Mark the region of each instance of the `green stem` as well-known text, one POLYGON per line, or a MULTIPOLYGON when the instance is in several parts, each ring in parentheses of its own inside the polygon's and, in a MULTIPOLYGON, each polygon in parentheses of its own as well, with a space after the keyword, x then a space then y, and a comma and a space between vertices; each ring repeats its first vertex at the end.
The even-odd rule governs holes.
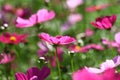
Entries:
POLYGON ((58 57, 57 48, 57 46, 55 47, 56 51, 55 53, 57 66, 58 67, 58 71, 60 79, 61 80, 62 80, 61 70, 60 69, 60 65, 58 57))
MULTIPOLYGON (((71 57, 71 69, 73 73, 74 71, 74 60, 72 55, 71 57)), ((75 53, 70 53, 73 54, 75 53)))
POLYGON ((50 59, 48 62, 48 66, 50 67, 51 72, 51 76, 52 78, 50 79, 53 79, 53 76, 52 67, 50 63, 50 59))

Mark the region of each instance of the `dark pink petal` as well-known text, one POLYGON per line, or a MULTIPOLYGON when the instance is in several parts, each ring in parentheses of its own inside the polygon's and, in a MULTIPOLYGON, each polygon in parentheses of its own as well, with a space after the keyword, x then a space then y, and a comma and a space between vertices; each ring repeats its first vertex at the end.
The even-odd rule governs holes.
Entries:
POLYGON ((50 69, 49 68, 45 66, 45 68, 44 66, 41 70, 35 67, 33 67, 27 70, 27 74, 26 74, 28 78, 29 79, 30 79, 34 76, 37 76, 37 79, 40 80, 44 80, 50 73, 50 69))
POLYGON ((110 18, 110 20, 112 24, 112 26, 115 22, 117 17, 115 16, 117 15, 112 15, 110 18))
POLYGON ((33 68, 28 69, 26 74, 28 78, 29 79, 33 77, 33 76, 37 76, 39 80, 40 76, 38 75, 41 75, 41 71, 37 68, 35 67, 31 67, 33 68))
POLYGON ((16 73, 15 76, 16 80, 29 80, 25 74, 20 72, 16 73))
POLYGON ((91 22, 91 25, 95 26, 97 28, 103 29, 103 27, 98 21, 97 24, 95 22, 91 22))
POLYGON ((44 66, 41 70, 40 80, 44 80, 50 73, 50 69, 48 67, 44 66))
POLYGON ((108 18, 104 18, 102 21, 102 24, 105 29, 108 29, 112 27, 112 25, 109 19, 108 18))
POLYGON ((104 29, 104 26, 101 22, 97 21, 96 23, 98 27, 96 28, 103 29, 104 29))

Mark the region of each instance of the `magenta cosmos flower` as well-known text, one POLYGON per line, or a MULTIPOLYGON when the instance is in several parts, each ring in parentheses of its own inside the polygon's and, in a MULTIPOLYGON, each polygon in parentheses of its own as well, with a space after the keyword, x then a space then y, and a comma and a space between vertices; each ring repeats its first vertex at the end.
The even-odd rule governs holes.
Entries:
POLYGON ((6 33, 1 35, 0 36, 0 42, 10 44, 19 44, 21 42, 25 42, 25 38, 28 36, 25 34, 20 35, 16 33, 10 34, 11 33, 6 33))
POLYGON ((40 11, 39 9, 37 13, 30 16, 29 19, 25 19, 18 17, 17 17, 16 22, 17 24, 15 25, 19 28, 31 27, 32 26, 38 23, 42 23, 52 19, 55 17, 55 12, 54 11, 50 11, 50 12, 46 9, 40 9, 40 11))
POLYGON ((38 37, 52 44, 58 45, 62 45, 69 44, 73 42, 75 42, 75 38, 73 38, 69 36, 54 36, 56 37, 50 36, 50 35, 46 33, 42 33, 42 34, 37 35, 40 36, 38 37))
POLYGON ((0 54, 0 64, 6 64, 12 62, 15 58, 15 56, 13 52, 11 53, 4 54, 6 53, 0 54))
POLYGON ((116 15, 114 15, 110 16, 98 17, 96 20, 96 22, 91 22, 92 25, 97 28, 102 29, 110 29, 112 27, 116 20, 116 15))
POLYGON ((45 79, 50 73, 50 69, 47 67, 43 67, 41 70, 35 67, 31 67, 33 68, 28 69, 26 74, 19 72, 18 71, 15 75, 16 80, 45 80, 45 79))

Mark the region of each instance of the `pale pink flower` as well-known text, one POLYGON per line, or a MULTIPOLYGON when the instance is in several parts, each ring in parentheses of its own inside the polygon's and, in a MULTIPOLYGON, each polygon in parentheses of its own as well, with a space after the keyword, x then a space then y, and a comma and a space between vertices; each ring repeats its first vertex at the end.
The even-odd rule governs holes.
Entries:
POLYGON ((82 15, 80 14, 70 14, 68 17, 68 22, 71 22, 69 23, 74 24, 82 20, 82 15))
POLYGON ((53 11, 49 11, 46 9, 42 9, 38 10, 39 11, 35 14, 31 15, 29 19, 25 19, 18 17, 17 17, 16 22, 17 24, 15 25, 19 28, 31 27, 32 26, 38 23, 42 23, 52 19, 55 17, 55 12, 53 11))
POLYGON ((24 19, 19 17, 16 19, 17 24, 15 25, 19 28, 21 28, 30 27, 36 24, 37 17, 36 16, 38 15, 34 14, 28 19, 24 19))
POLYGON ((67 7, 70 9, 74 9, 78 6, 82 4, 83 4, 83 0, 67 0, 66 3, 67 7))
POLYGON ((55 16, 55 12, 53 11, 49 11, 46 9, 41 9, 40 11, 39 9, 36 15, 37 15, 37 22, 40 23, 45 22, 54 18, 55 16))
POLYGON ((119 45, 120 43, 120 32, 119 32, 115 34, 115 40, 119 45))

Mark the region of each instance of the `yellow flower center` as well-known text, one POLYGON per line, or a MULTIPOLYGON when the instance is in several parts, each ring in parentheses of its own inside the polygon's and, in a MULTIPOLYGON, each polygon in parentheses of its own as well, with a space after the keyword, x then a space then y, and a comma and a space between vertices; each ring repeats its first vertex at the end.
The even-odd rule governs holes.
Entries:
POLYGON ((82 48, 80 46, 76 46, 75 49, 76 50, 80 50, 82 48))
POLYGON ((95 8, 96 10, 100 10, 100 6, 96 6, 95 8))
POLYGON ((11 36, 10 39, 12 41, 16 41, 16 37, 15 36, 11 36))

